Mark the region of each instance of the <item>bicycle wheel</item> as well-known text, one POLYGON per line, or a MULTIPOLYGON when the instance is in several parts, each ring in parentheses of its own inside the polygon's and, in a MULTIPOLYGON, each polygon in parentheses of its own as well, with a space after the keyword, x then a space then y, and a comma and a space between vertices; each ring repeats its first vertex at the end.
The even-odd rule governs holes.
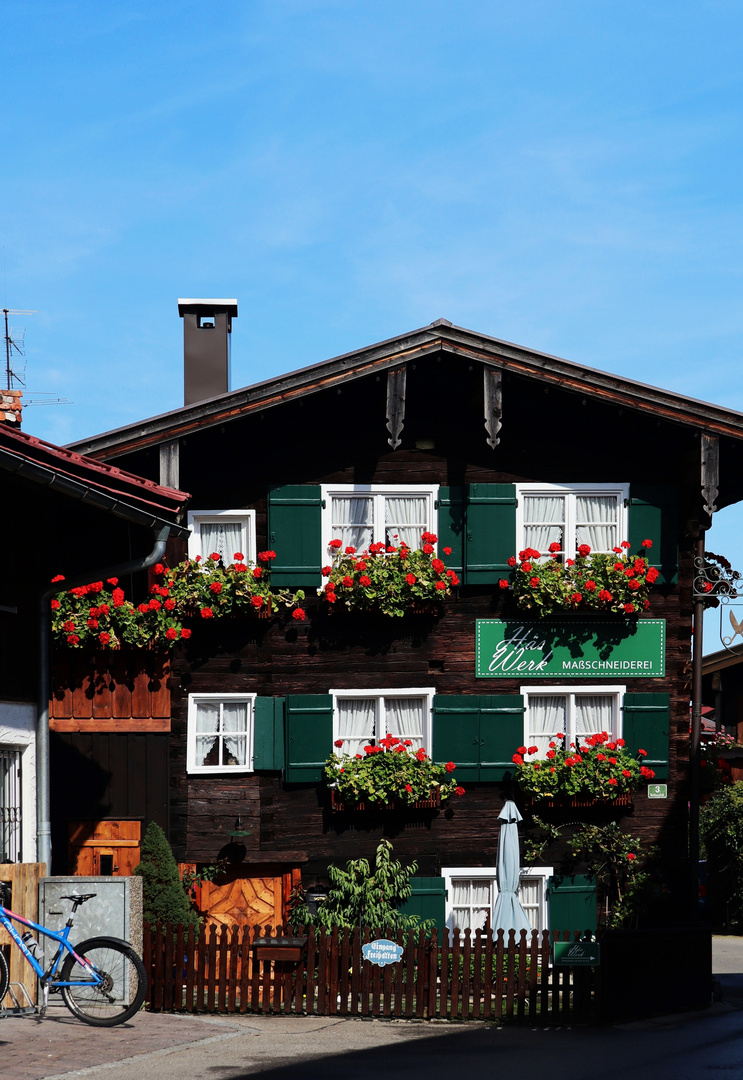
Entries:
POLYGON ((9 969, 7 959, 2 949, 0 949, 0 1009, 2 1009, 4 1000, 9 988, 9 969))
MULTIPOLYGON (((140 1009, 145 997, 147 982, 143 961, 128 944, 108 938, 93 938, 76 945, 75 952, 93 966, 104 978, 99 986, 79 985, 60 988, 64 1003, 76 1017, 91 1025, 110 1027, 127 1021, 140 1009)), ((90 979, 90 973, 69 953, 62 967, 59 978, 63 982, 83 981, 90 979)))

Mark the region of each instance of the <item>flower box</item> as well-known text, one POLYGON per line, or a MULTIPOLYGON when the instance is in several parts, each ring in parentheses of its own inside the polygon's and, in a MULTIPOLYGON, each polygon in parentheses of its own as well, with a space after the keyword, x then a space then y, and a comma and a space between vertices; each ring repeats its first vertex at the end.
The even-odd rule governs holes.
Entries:
POLYGON ((631 808, 633 804, 631 792, 624 792, 613 798, 600 798, 583 795, 570 795, 540 798, 535 797, 527 800, 529 806, 551 808, 569 807, 579 809, 620 807, 625 808, 631 808))
POLYGON ((371 812, 376 811, 425 810, 439 810, 441 805, 440 787, 436 787, 429 798, 416 800, 412 803, 406 803, 399 800, 394 800, 385 804, 360 801, 356 803, 345 803, 336 788, 330 788, 331 799, 330 804, 331 813, 351 813, 359 811, 371 812))

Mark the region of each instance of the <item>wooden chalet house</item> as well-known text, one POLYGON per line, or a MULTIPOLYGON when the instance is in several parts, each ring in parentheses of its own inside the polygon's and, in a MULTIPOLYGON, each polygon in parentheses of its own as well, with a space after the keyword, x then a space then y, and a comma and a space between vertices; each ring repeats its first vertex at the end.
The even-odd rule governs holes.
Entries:
MULTIPOLYGON (((195 619, 191 638, 173 651, 170 664, 167 760, 169 794, 166 824, 179 861, 210 864, 225 850, 236 858, 228 875, 205 889, 201 899, 214 917, 281 923, 292 882, 317 887, 327 880, 327 865, 373 853, 381 836, 393 838, 396 856, 419 861, 419 909, 462 927, 482 925, 494 906, 498 815, 506 797, 515 796, 513 754, 520 745, 537 744, 541 758, 555 729, 576 737, 600 727, 648 754, 662 798, 649 798, 646 783, 614 814, 633 835, 661 844, 668 903, 681 896, 687 846, 692 546, 704 517, 702 447, 719 453, 719 507, 743 498, 743 415, 452 326, 447 320, 244 389, 227 389, 228 345, 236 301, 183 301, 186 404, 175 411, 76 443, 73 449, 190 493, 188 553, 205 557, 215 548, 229 562, 237 550, 253 563, 260 551, 273 550, 272 586, 306 591, 304 621, 276 609, 266 618, 195 619), (608 552, 625 541, 648 553, 657 574, 648 609, 633 619, 569 612, 543 621, 517 608, 509 581, 516 552, 557 543, 561 558, 573 557, 580 543, 608 552), (461 582, 441 606, 396 618, 373 612, 344 613, 317 595, 336 540, 358 549, 403 538, 417 549, 425 531, 438 536, 438 552, 461 582), (321 772, 336 743, 353 749, 403 732, 440 762, 454 761, 465 794, 440 809, 337 813, 321 772), (488 664, 503 642, 544 635, 547 622, 569 656, 558 669, 529 663, 488 664)), ((119 753, 116 722, 97 718, 92 715, 56 721, 56 754, 80 776, 74 819, 116 818, 133 779, 119 753), (85 770, 110 778, 86 805, 85 770)), ((548 926, 551 906, 586 902, 586 882, 562 890, 558 874, 571 868, 563 852, 547 850, 544 865, 524 867, 521 898, 534 926, 548 926)), ((171 564, 188 554, 175 543, 168 552, 171 564)))

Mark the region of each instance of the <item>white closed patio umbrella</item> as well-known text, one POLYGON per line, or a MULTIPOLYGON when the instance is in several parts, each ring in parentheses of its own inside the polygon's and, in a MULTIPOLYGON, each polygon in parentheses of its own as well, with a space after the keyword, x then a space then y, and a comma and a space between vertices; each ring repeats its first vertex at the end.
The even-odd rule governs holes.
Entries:
POLYGON ((518 823, 523 819, 513 800, 507 800, 497 819, 501 821, 497 861, 497 873, 498 893, 493 916, 493 930, 502 928, 507 939, 510 928, 514 930, 518 939, 521 930, 531 931, 531 926, 517 894, 520 875, 520 856, 518 830, 518 823))

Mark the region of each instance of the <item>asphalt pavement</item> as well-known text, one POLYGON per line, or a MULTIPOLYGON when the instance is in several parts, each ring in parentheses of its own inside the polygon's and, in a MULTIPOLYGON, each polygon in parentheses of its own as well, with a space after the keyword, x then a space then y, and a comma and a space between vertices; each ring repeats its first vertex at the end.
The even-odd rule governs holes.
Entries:
POLYGON ((45 1018, 17 1017, 0 1020, 0 1076, 9 1080, 72 1080, 77 1077, 106 1080, 246 1080, 259 1074, 263 1080, 377 1080, 382 1074, 386 1080, 452 1080, 484 1069, 519 1075, 534 1070, 558 1080, 625 1080, 630 1071, 634 1080, 655 1080, 669 1074, 676 1080, 700 1080, 721 1071, 734 1080, 743 1080, 743 938, 714 938, 714 967, 721 998, 705 1011, 603 1028, 500 1028, 491 1024, 344 1019, 335 1017, 200 1017, 141 1013, 130 1023, 114 1029, 94 1029, 77 1021, 56 1004, 45 1018))

